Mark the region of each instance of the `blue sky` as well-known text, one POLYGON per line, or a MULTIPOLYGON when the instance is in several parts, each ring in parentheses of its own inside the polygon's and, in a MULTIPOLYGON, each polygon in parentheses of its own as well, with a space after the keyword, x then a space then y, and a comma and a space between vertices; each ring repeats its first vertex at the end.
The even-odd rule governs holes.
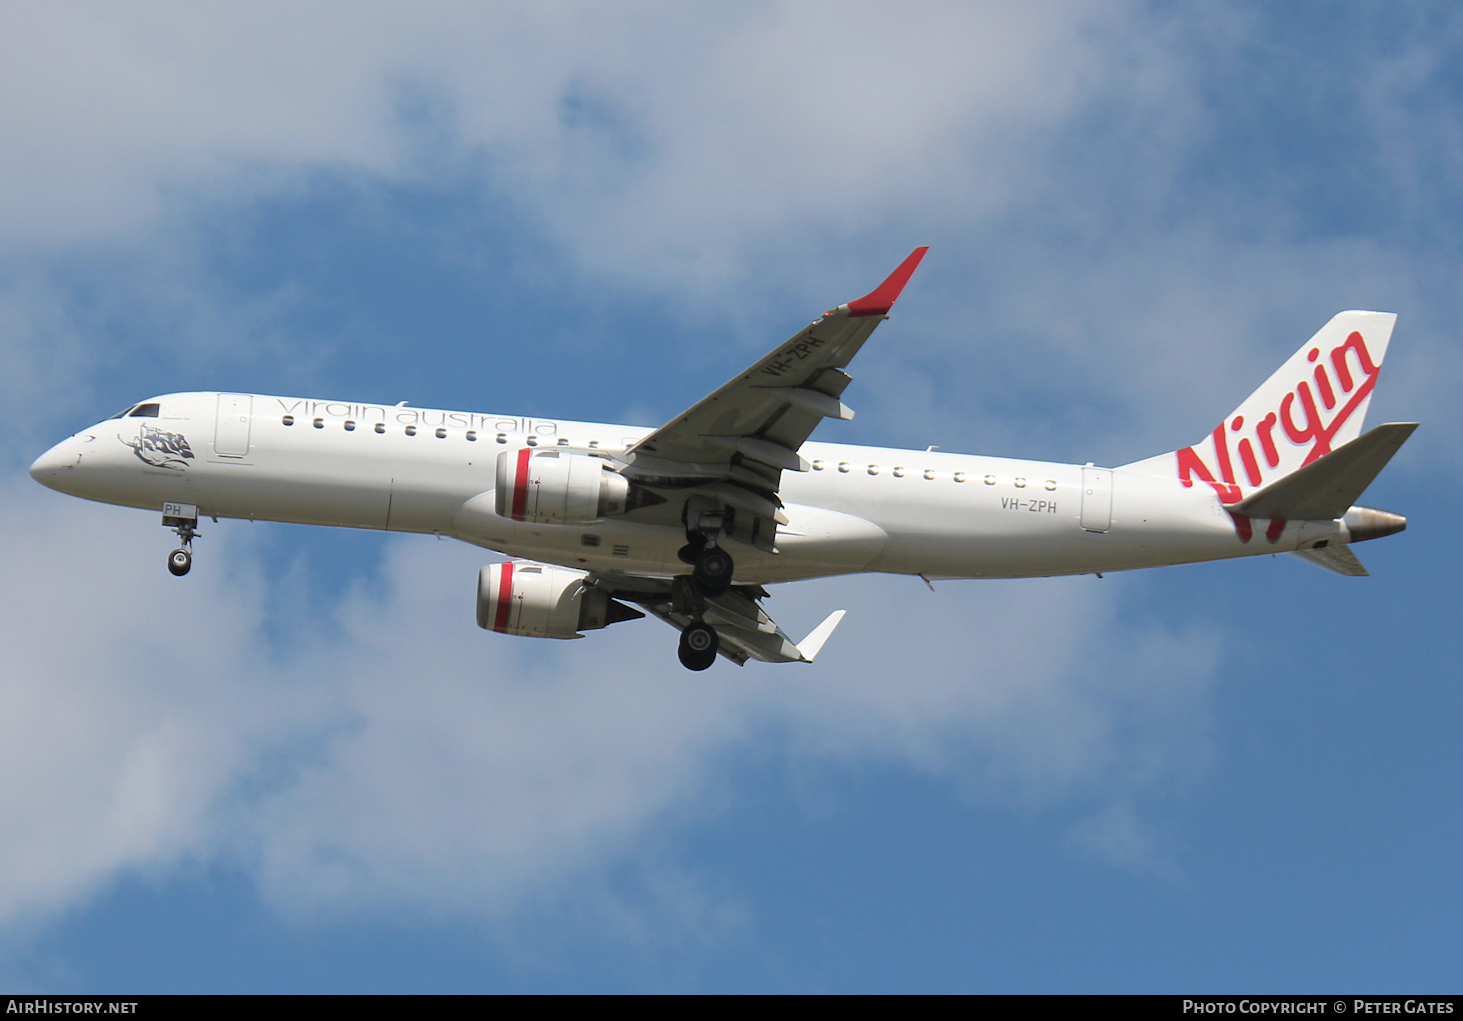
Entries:
POLYGON ((1458 312, 1463 19, 1447 4, 1068 4, 1034 5, 327 5, 215 9, 145 3, 11 12, 0 52, 0 392, 13 415, 3 450, 0 633, 0 984, 34 991, 1447 991, 1460 982, 1458 560, 1447 519, 1459 496, 1458 312), (1118 464, 1197 440, 1338 309, 1377 308, 1401 314, 1369 420, 1424 423, 1365 500, 1409 515, 1406 534, 1357 548, 1374 577, 1345 580, 1283 557, 1095 578, 937 585, 874 576, 780 587, 770 607, 793 633, 846 605, 850 617, 812 669, 681 670, 662 624, 631 622, 571 644, 505 639, 472 626, 472 587, 482 551, 430 539, 227 522, 206 529, 185 582, 163 570, 168 536, 142 512, 82 504, 34 485, 23 468, 54 440, 151 393, 222 388, 643 424, 666 420, 831 305, 863 293, 918 243, 933 246, 893 317, 855 363, 854 422, 825 424, 819 438, 1118 464))

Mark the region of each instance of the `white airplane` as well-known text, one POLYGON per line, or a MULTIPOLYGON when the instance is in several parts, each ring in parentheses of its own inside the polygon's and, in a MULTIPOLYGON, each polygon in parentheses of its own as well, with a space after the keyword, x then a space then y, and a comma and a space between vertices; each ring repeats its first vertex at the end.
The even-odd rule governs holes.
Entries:
POLYGON ((927 580, 1089 574, 1289 551, 1343 575, 1367 574, 1348 544, 1401 531, 1405 517, 1353 504, 1417 425, 1406 422, 1360 431, 1396 316, 1351 310, 1338 314, 1199 444, 1114 468, 808 441, 820 421, 853 417, 842 401, 852 359, 888 312, 925 253, 920 247, 871 293, 827 312, 734 379, 659 429, 226 392, 177 393, 150 398, 63 441, 38 458, 29 471, 42 485, 87 499, 159 512, 183 543, 167 560, 173 575, 187 574, 200 515, 446 535, 510 557, 480 570, 477 624, 506 634, 567 639, 650 612, 680 630, 679 660, 693 671, 709 668, 718 653, 732 661, 811 662, 844 614, 836 610, 801 642, 793 642, 760 605, 770 583, 865 572, 919 575, 927 580))

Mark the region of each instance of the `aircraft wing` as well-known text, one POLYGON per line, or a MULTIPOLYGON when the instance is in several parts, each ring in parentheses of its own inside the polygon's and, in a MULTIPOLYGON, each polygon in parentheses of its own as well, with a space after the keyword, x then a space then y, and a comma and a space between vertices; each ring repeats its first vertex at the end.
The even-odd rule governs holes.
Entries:
POLYGON ((1291 555, 1336 573, 1346 576, 1369 576, 1369 573, 1348 545, 1336 545, 1317 549, 1313 548, 1301 550, 1291 551, 1291 555))
MULTIPOLYGON (((853 413, 839 400, 851 377, 843 371, 891 307, 928 249, 922 246, 910 254, 878 288, 861 298, 831 310, 715 392, 625 451, 623 473, 642 486, 690 490, 762 520, 786 524, 777 494, 782 470, 806 471, 810 466, 797 452, 823 417, 850 419, 853 413)), ((772 536, 775 527, 755 528, 753 535, 772 536)), ((770 549, 768 539, 756 543, 770 549)))
MULTIPOLYGON (((706 598, 704 613, 700 618, 714 627, 720 640, 718 653, 741 666, 750 658, 772 663, 801 662, 811 663, 843 617, 845 610, 835 610, 800 643, 796 642, 773 620, 759 602, 768 595, 759 585, 732 588, 722 595, 706 598)), ((641 606, 679 630, 683 630, 698 618, 677 605, 672 595, 658 600, 641 600, 641 606)))

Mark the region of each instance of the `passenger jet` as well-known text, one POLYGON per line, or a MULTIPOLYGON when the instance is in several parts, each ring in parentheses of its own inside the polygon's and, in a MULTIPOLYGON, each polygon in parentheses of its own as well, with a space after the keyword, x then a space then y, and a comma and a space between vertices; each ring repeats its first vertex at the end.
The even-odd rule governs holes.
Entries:
POLYGON ((821 421, 853 418, 843 401, 854 357, 888 313, 927 250, 919 247, 873 292, 825 313, 735 378, 658 429, 232 392, 189 392, 152 397, 64 440, 36 459, 30 475, 53 490, 92 500, 158 512, 182 544, 167 557, 173 575, 188 574, 199 517, 274 521, 429 534, 459 539, 509 558, 481 568, 475 605, 479 627, 511 635, 565 639, 651 613, 680 631, 679 658, 691 670, 704 670, 716 660, 811 663, 843 616, 838 609, 798 643, 775 623, 761 604, 771 583, 870 571, 956 580, 1087 574, 1287 552, 1343 575, 1366 575, 1350 544, 1402 531, 1404 516, 1353 504, 1417 426, 1400 422, 1360 431, 1396 318, 1387 312, 1349 311, 1336 315, 1212 432, 1191 446, 1114 468, 810 441, 821 421))

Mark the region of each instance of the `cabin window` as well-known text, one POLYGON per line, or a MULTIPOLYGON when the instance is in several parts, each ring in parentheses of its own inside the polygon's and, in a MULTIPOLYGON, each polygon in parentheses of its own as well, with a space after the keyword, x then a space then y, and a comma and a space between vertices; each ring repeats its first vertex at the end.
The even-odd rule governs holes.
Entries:
POLYGON ((356 427, 356 423, 352 420, 348 420, 344 422, 344 427, 345 431, 354 431, 356 427))
POLYGON ((983 477, 984 484, 992 486, 997 483, 997 477, 992 474, 988 474, 983 477))
POLYGON ((477 438, 477 434, 476 431, 470 430, 466 432, 465 437, 469 442, 475 442, 477 438))
POLYGON ((294 417, 291 415, 284 415, 282 419, 282 424, 285 426, 292 426, 294 423, 294 417))
POLYGON ((923 473, 923 478, 928 480, 932 480, 936 478, 936 474, 933 470, 927 469, 923 473))
POLYGON ((1017 477, 1014 481, 1015 488, 1025 488, 1027 484, 1026 478, 1022 477, 1017 477))
POLYGON ((447 429, 438 427, 435 431, 435 436, 440 439, 445 439, 447 435, 447 429))
POLYGON ((879 474, 880 468, 877 464, 869 464, 867 468, 868 475, 875 476, 879 474))
POLYGON ((1045 481, 1044 488, 1048 491, 1055 491, 1058 487, 1056 480, 1049 480, 1051 479, 1045 481))
POLYGON ((323 429, 324 425, 323 418, 315 418, 312 423, 314 428, 319 429, 323 429))
POLYGON ((812 463, 813 470, 820 471, 824 470, 824 462, 820 460, 814 460, 812 463))
POLYGON ((159 417, 159 413, 160 407, 158 403, 145 403, 137 406, 131 411, 128 417, 133 417, 154 418, 159 417))
POLYGON ((962 472, 954 472, 953 477, 954 481, 958 483, 964 483, 966 480, 966 475, 962 472))
POLYGON ((415 436, 417 431, 415 425, 407 425, 404 431, 407 436, 415 436))
POLYGON ((557 442, 557 446, 568 446, 570 441, 566 438, 560 438, 557 442))
POLYGON ((846 462, 840 462, 838 466, 838 471, 841 473, 846 473, 850 471, 850 465, 846 462))
POLYGON ((527 445, 531 447, 535 447, 538 445, 537 438, 533 436, 529 436, 526 440, 527 445))
POLYGON ((895 466, 892 471, 892 474, 896 477, 901 478, 905 476, 906 470, 903 466, 895 466))
POLYGON ((378 434, 384 434, 386 430, 384 423, 379 422, 374 425, 374 431, 378 434))
POLYGON ((597 449, 599 445, 599 440, 591 440, 588 445, 590 449, 597 449))

